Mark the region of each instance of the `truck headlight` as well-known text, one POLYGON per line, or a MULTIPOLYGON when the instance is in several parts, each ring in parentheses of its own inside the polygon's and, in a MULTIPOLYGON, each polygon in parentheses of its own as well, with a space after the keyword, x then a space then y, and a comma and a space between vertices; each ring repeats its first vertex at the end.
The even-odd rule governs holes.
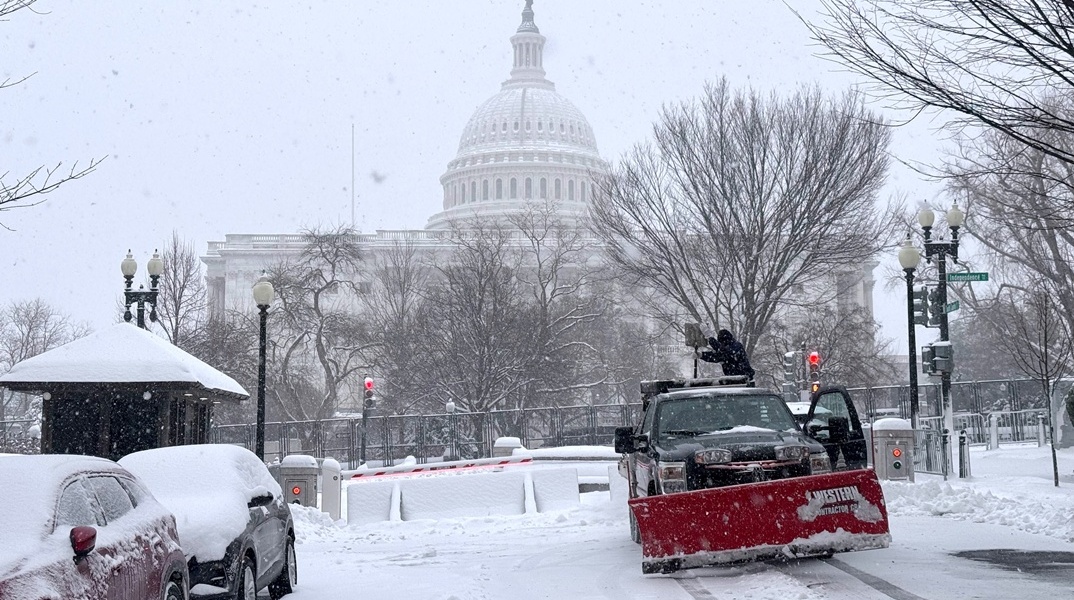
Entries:
POLYGON ((816 453, 810 455, 811 474, 817 474, 828 473, 832 471, 828 454, 825 452, 816 453))
POLYGON ((700 464, 718 464, 731 462, 732 458, 732 454, 731 450, 723 448, 714 448, 697 451, 695 454, 695 461, 700 464))
POLYGON ((686 491, 685 462, 659 462, 657 472, 658 478, 661 488, 662 493, 673 493, 686 491))
POLYGON ((789 445, 787 446, 779 446, 775 447, 775 455, 777 460, 795 460, 800 461, 805 459, 809 454, 807 446, 795 445, 789 445))

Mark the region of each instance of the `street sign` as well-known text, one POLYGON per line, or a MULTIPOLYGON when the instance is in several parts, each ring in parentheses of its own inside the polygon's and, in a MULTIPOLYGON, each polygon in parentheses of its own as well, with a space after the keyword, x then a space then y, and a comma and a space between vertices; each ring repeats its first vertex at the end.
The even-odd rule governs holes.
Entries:
POLYGON ((950 313, 959 310, 960 306, 959 301, 955 301, 947 304, 945 308, 945 313, 950 313))
POLYGON ((947 273, 946 281, 951 282, 961 282, 984 281, 989 281, 988 272, 958 272, 956 273, 947 273))

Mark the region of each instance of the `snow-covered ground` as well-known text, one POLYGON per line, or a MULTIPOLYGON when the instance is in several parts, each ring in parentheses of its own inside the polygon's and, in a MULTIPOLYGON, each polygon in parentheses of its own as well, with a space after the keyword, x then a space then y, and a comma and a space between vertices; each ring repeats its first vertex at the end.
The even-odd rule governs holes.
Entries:
POLYGON ((348 598, 381 599, 480 600, 558 598, 672 599, 735 598, 786 600, 896 598, 903 600, 925 599, 1074 597, 1074 569, 1067 556, 996 552, 1010 562, 1024 561, 1021 570, 954 555, 961 551, 998 550, 1074 553, 1074 450, 1059 451, 1060 487, 1053 487, 1050 449, 1023 446, 972 450, 972 479, 943 481, 940 477, 919 474, 915 483, 884 482, 893 540, 889 549, 840 554, 833 559, 690 570, 666 576, 640 574, 640 548, 629 540, 626 506, 605 492, 583 493, 580 504, 568 510, 539 514, 386 522, 349 526, 311 508, 294 509, 298 539, 299 583, 293 600, 348 598))

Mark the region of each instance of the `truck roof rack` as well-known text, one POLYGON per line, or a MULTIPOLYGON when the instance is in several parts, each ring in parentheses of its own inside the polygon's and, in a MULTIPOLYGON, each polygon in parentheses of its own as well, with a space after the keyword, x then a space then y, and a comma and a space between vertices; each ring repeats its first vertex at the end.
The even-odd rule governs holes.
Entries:
POLYGON ((640 382, 640 387, 643 403, 643 411, 648 405, 649 401, 653 396, 674 390, 697 387, 744 386, 752 387, 753 383, 746 375, 725 375, 720 377, 704 378, 682 378, 659 380, 645 380, 640 382))

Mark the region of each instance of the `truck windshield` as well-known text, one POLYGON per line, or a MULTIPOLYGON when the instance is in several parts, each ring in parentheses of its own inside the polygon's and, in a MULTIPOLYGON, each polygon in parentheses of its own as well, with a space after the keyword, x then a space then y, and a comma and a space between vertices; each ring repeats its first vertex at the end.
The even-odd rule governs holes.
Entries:
POLYGON ((777 397, 769 395, 732 395, 728 394, 678 398, 666 400, 660 403, 656 417, 660 438, 692 437, 742 427, 754 427, 782 431, 797 429, 792 416, 783 401, 777 397))

